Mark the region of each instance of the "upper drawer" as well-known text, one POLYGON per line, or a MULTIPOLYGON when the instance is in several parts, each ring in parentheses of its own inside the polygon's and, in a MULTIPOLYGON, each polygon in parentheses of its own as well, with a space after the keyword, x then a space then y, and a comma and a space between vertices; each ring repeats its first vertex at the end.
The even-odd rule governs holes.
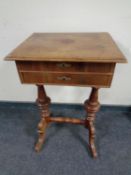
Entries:
POLYGON ((72 62, 43 62, 29 61, 25 62, 21 61, 16 61, 16 64, 19 71, 34 71, 57 72, 89 72, 94 73, 92 72, 103 73, 113 73, 115 65, 114 63, 92 63, 72 62))

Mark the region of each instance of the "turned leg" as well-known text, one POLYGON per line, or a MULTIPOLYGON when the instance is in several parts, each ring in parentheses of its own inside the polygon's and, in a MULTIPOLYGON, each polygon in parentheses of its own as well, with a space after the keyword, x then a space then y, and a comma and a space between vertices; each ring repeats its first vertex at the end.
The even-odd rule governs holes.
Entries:
POLYGON ((45 135, 45 131, 47 127, 48 123, 46 119, 46 118, 50 116, 49 107, 50 102, 50 98, 48 97, 47 96, 43 85, 37 85, 38 90, 38 94, 37 103, 40 110, 41 118, 41 119, 38 125, 38 131, 39 137, 38 135, 38 140, 35 146, 35 150, 38 152, 40 151, 44 141, 45 135))
POLYGON ((97 157, 97 153, 95 145, 95 131, 94 122, 96 114, 96 113, 99 109, 100 105, 98 101, 98 88, 92 88, 92 89, 89 99, 85 101, 85 108, 87 112, 86 125, 88 127, 89 131, 89 144, 93 157, 95 158, 97 157))

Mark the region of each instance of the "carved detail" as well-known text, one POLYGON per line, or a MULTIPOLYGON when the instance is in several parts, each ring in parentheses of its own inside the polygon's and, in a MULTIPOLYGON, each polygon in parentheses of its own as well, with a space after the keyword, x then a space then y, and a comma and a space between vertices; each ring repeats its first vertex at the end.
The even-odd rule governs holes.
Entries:
POLYGON ((84 124, 89 130, 89 143, 92 154, 95 159, 97 156, 97 152, 95 146, 95 129, 94 125, 95 115, 96 113, 99 109, 100 105, 98 101, 98 88, 92 88, 92 90, 89 98, 90 99, 85 101, 85 108, 87 112, 88 116, 87 116, 86 120, 82 120, 73 118, 69 118, 53 117, 54 118, 49 117, 50 115, 49 106, 50 102, 50 98, 48 97, 47 96, 45 91, 44 86, 40 85, 36 85, 38 86, 38 96, 37 101, 41 114, 41 119, 38 125, 38 131, 39 135, 38 140, 35 146, 35 150, 38 152, 40 151, 44 141, 45 137, 45 131, 48 125, 48 123, 53 122, 57 122, 61 123, 62 122, 78 124, 84 124))
POLYGON ((48 116, 49 118, 50 114, 49 107, 50 102, 50 98, 48 97, 47 96, 45 91, 44 86, 40 85, 37 85, 38 89, 38 94, 37 103, 40 110, 41 115, 41 119, 38 125, 38 131, 39 135, 38 140, 35 146, 35 150, 38 152, 40 151, 44 141, 45 137, 45 132, 48 125, 48 121, 46 120, 48 116))
POLYGON ((97 157, 97 153, 95 145, 95 131, 94 122, 96 114, 96 113, 99 109, 100 107, 100 103, 98 101, 98 88, 92 88, 92 89, 89 99, 85 101, 85 108, 87 112, 87 117, 86 122, 85 124, 87 128, 88 126, 89 132, 89 143, 92 154, 95 159, 97 157))

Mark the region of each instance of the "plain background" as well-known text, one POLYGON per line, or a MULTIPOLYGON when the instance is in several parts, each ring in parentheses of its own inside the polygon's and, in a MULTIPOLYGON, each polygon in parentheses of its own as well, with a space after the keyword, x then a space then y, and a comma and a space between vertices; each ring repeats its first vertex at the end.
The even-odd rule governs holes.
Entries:
MULTIPOLYGON (((6 62, 2 59, 13 49, 31 34, 34 32, 109 32, 112 36, 121 50, 128 59, 128 64, 118 64, 115 71, 115 75, 112 83, 112 87, 108 89, 100 89, 100 100, 102 104, 128 105, 131 104, 131 61, 130 63, 131 55, 131 0, 0 0, 0 100, 11 101, 35 101, 36 97, 36 87, 32 85, 23 85, 20 83, 16 68, 14 62, 6 62)), ((88 96, 91 88, 85 87, 77 87, 55 86, 46 86, 47 93, 51 97, 53 102, 78 103, 82 103, 88 96)))

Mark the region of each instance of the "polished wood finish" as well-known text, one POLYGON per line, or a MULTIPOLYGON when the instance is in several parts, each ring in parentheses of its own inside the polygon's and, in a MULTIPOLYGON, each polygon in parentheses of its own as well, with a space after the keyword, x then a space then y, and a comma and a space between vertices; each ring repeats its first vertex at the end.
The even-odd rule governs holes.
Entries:
POLYGON ((46 95, 44 87, 41 85, 37 85, 38 89, 38 97, 37 102, 41 112, 41 119, 39 124, 38 125, 38 131, 39 135, 38 140, 35 147, 35 149, 38 153, 40 151, 44 141, 45 137, 46 128, 50 122, 67 123, 78 124, 85 125, 89 130, 89 144, 92 154, 92 155, 95 159, 97 156, 97 152, 95 146, 95 140, 94 142, 95 136, 95 129, 94 125, 95 115, 97 111, 98 111, 100 107, 100 103, 98 101, 98 88, 92 88, 92 90, 89 99, 85 101, 85 108, 87 112, 87 116, 85 120, 81 120, 76 118, 63 117, 65 118, 59 117, 50 117, 49 106, 50 102, 50 98, 46 95))
POLYGON ((63 117, 65 118, 61 117, 47 117, 46 120, 47 122, 51 122, 64 123, 62 122, 67 123, 78 124, 85 125, 85 120, 82 120, 75 118, 63 117))
POLYGON ((95 137, 95 130, 94 123, 96 112, 98 112, 98 111, 100 107, 100 103, 98 101, 98 88, 92 88, 91 94, 90 95, 89 100, 86 100, 85 103, 85 108, 87 112, 86 126, 88 127, 89 131, 89 142, 92 154, 95 159, 97 156, 97 152, 96 150, 94 141, 95 137))
POLYGON ((77 73, 75 72, 82 73, 104 73, 102 74, 109 73, 113 73, 115 65, 115 63, 94 63, 74 62, 62 62, 64 61, 58 62, 53 62, 45 61, 47 62, 41 61, 22 61, 16 61, 17 66, 19 71, 22 72, 41 72, 57 72, 61 73, 62 72, 67 73, 65 72, 72 73, 77 73))
POLYGON ((76 86, 74 85, 83 86, 88 86, 105 87, 109 87, 111 85, 112 75, 100 75, 96 74, 92 75, 84 74, 72 74, 66 73, 68 74, 62 73, 48 73, 42 72, 44 73, 38 72, 22 72, 20 77, 23 83, 34 84, 38 83, 41 84, 51 84, 58 85, 67 85, 76 86))
POLYGON ((126 60, 121 52, 113 40, 109 33, 34 33, 26 40, 21 44, 12 52, 6 57, 7 60, 11 60, 36 61, 53 61, 86 62, 101 62, 99 63, 106 62, 106 63, 113 62, 117 63, 120 62, 126 62, 126 60))
POLYGON ((30 62, 32 61, 26 62, 20 61, 16 61, 16 63, 21 80, 22 83, 37 84, 35 83, 44 84, 50 84, 69 85, 73 85, 99 87, 110 87, 114 71, 115 65, 115 63, 85 63, 77 62, 79 63, 67 62, 30 62))
POLYGON ((38 129, 39 137, 35 147, 35 149, 38 153, 39 152, 41 148, 45 138, 45 131, 48 125, 48 121, 47 123, 46 118, 50 116, 49 106, 50 102, 50 98, 48 97, 47 97, 44 87, 41 85, 37 85, 38 90, 38 94, 37 103, 39 107, 41 115, 41 119, 39 124, 38 125, 38 129))
POLYGON ((100 107, 100 103, 98 101, 98 92, 99 88, 106 87, 110 87, 114 73, 116 63, 123 63, 127 61, 111 37, 108 33, 34 33, 25 41, 13 51, 4 59, 9 60, 15 60, 21 82, 28 84, 36 84, 38 89, 38 95, 37 102, 40 109, 41 114, 41 118, 38 127, 38 140, 35 146, 35 149, 38 153, 41 149, 45 138, 46 129, 49 123, 54 122, 63 123, 61 122, 76 124, 84 125, 89 131, 89 146, 91 150, 92 155, 95 159, 97 157, 97 153, 95 145, 95 130, 94 123, 96 114, 100 107), (89 99, 85 101, 85 108, 87 112, 87 117, 83 120, 75 118, 65 117, 64 118, 60 116, 56 117, 51 117, 49 108, 50 102, 50 98, 46 94, 43 84, 59 85, 78 86, 88 86, 92 88, 91 93, 89 99))

